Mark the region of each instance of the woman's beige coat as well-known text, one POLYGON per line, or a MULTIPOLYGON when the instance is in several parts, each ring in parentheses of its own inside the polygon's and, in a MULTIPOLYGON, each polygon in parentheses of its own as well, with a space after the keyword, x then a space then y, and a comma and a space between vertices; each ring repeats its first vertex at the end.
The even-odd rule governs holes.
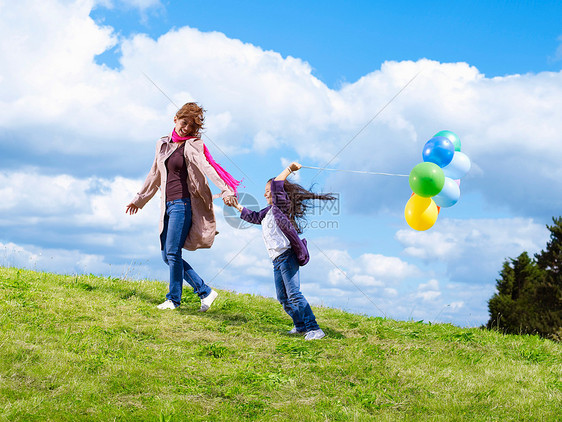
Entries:
MULTIPOLYGON (((192 217, 192 224, 185 243, 183 247, 188 250, 195 250, 199 248, 211 248, 216 234, 216 223, 212 204, 213 197, 207 181, 206 175, 222 192, 215 196, 223 198, 235 194, 219 176, 216 171, 207 161, 204 154, 202 139, 193 139, 185 141, 184 155, 188 174, 188 187, 191 199, 192 217)), ((157 144, 154 162, 148 175, 141 189, 132 201, 133 204, 142 209, 147 202, 154 196, 160 187, 161 193, 160 235, 163 233, 166 206, 166 195, 167 171, 165 162, 179 145, 172 142, 170 136, 161 137, 157 144)))

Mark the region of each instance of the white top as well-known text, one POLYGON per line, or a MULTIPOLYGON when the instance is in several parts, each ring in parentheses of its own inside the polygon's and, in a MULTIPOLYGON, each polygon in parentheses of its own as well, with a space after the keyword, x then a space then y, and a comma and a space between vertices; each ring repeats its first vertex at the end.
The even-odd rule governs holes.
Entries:
POLYGON ((262 234, 267 251, 272 261, 291 247, 290 242, 278 226, 273 215, 272 208, 266 214, 261 223, 262 229, 262 234))

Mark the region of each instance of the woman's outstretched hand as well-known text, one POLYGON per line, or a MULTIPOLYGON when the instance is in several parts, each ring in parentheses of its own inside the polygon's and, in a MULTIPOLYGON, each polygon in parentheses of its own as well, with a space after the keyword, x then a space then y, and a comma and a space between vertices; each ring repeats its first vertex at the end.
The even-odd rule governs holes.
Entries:
POLYGON ((137 206, 132 203, 131 203, 127 205, 126 210, 126 215, 127 213, 131 215, 132 215, 137 213, 139 209, 137 206))

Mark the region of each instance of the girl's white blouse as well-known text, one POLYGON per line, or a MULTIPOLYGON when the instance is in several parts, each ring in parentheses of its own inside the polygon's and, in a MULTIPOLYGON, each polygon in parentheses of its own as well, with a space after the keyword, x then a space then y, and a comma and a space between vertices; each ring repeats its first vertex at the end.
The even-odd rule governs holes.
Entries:
POLYGON ((267 251, 272 261, 291 247, 290 242, 278 226, 273 215, 273 208, 272 206, 261 222, 262 230, 262 234, 267 251))

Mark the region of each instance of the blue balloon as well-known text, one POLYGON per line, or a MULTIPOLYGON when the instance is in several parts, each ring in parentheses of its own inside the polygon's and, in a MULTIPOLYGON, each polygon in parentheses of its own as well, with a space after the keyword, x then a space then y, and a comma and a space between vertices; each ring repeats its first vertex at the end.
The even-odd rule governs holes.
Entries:
POLYGON ((431 162, 436 164, 442 168, 448 165, 452 161, 455 151, 454 144, 446 137, 438 136, 430 139, 425 145, 422 153, 424 162, 431 162))
POLYGON ((460 188, 458 184, 452 179, 446 176, 443 188, 438 194, 433 197, 434 202, 441 207, 450 207, 456 204, 460 197, 460 188))

